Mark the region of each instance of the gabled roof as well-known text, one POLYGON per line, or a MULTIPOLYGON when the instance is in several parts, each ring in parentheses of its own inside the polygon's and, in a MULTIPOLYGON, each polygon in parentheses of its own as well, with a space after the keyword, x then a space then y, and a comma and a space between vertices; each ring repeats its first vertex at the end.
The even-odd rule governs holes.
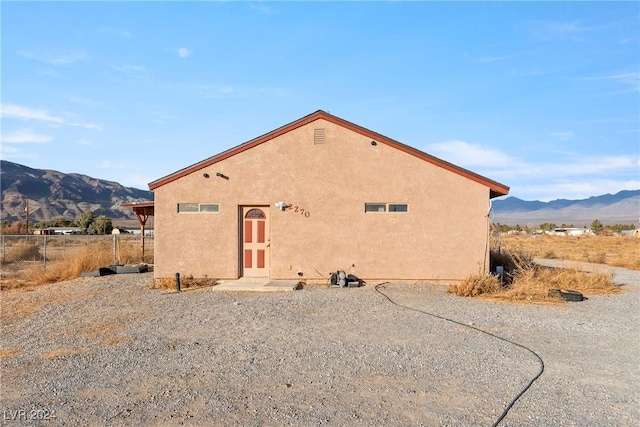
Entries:
POLYGON ((317 120, 322 119, 360 134, 377 142, 385 144, 430 163, 484 185, 490 189, 490 198, 508 195, 509 187, 497 182, 428 154, 409 146, 360 126, 330 114, 321 109, 313 113, 256 138, 166 176, 149 183, 149 189, 153 190, 166 184, 252 148, 317 120))

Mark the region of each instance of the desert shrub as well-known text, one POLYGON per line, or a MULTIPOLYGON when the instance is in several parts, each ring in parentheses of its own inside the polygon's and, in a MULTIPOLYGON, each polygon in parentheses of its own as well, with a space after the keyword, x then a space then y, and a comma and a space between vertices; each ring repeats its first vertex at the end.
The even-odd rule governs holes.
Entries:
POLYGON ((460 296, 471 297, 496 293, 501 290, 501 285, 497 276, 493 275, 475 275, 465 279, 463 282, 449 285, 447 292, 460 296))
POLYGON ((113 264, 113 256, 112 245, 105 243, 99 244, 93 244, 79 247, 69 251, 65 256, 47 265, 45 270, 42 265, 34 266, 24 274, 28 283, 34 285, 38 285, 73 279, 81 276, 82 272, 91 271, 108 265, 113 264))
MULTIPOLYGON (((123 240, 119 241, 117 249, 117 263, 124 264, 136 264, 142 262, 142 255, 140 243, 139 239, 131 240, 123 240)), ((153 263, 153 245, 148 243, 145 246, 144 262, 151 264, 153 263)))
POLYGON ((523 251, 515 250, 516 251, 499 252, 495 251, 491 251, 490 256, 490 261, 491 271, 495 272, 497 266, 503 266, 504 270, 503 283, 506 286, 510 285, 516 276, 534 267, 534 259, 523 251))
MULTIPOLYGON (((193 278, 193 276, 188 276, 180 279, 181 285, 181 289, 192 289, 213 286, 217 283, 217 279, 210 279, 206 277, 202 278, 193 278)), ((151 285, 151 289, 156 289, 175 290, 176 288, 175 277, 168 277, 166 278, 162 278, 154 279, 151 285)))
MULTIPOLYGON (((43 257, 40 252, 41 245, 23 242, 6 247, 5 259, 6 263, 3 267, 3 273, 0 277, 0 289, 8 289, 26 286, 38 285, 77 278, 84 272, 115 264, 139 264, 143 261, 139 239, 119 240, 114 254, 113 240, 101 238, 86 238, 81 235, 82 239, 47 239, 47 263, 41 262, 34 264, 21 263, 17 261, 43 261, 43 257), (10 265, 20 265, 19 270, 6 274, 10 265)), ((153 264, 153 242, 150 238, 151 242, 145 247, 145 263, 153 264)))
POLYGON ((537 267, 524 271, 517 277, 512 286, 495 297, 499 299, 516 300, 534 302, 562 302, 561 298, 549 296, 549 290, 553 289, 572 290, 587 294, 609 294, 621 292, 621 288, 614 283, 610 275, 597 272, 593 273, 570 269, 537 267))
POLYGON ((12 248, 7 248, 5 255, 5 262, 33 261, 41 260, 40 246, 32 243, 24 242, 20 242, 10 247, 12 248))
POLYGON ((471 276, 460 283, 450 285, 447 291, 460 296, 485 298, 510 301, 541 303, 555 303, 559 304, 565 302, 558 296, 549 296, 549 290, 553 289, 572 290, 587 294, 609 294, 622 292, 621 288, 614 283, 611 275, 605 273, 580 271, 576 268, 572 269, 550 268, 536 265, 531 258, 518 252, 492 253, 492 265, 502 265, 506 268, 502 287, 496 275, 471 276))
POLYGON ((607 260, 607 258, 606 254, 602 252, 597 252, 599 253, 588 253, 584 254, 583 259, 588 262, 593 263, 606 264, 607 260))

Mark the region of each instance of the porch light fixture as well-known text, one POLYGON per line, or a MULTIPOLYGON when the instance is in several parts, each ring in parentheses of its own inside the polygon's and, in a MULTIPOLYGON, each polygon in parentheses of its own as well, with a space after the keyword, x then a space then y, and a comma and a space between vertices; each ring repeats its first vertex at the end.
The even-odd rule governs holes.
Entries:
POLYGON ((288 208, 291 207, 291 204, 287 204, 286 202, 276 202, 275 205, 275 207, 282 211, 284 211, 288 208))

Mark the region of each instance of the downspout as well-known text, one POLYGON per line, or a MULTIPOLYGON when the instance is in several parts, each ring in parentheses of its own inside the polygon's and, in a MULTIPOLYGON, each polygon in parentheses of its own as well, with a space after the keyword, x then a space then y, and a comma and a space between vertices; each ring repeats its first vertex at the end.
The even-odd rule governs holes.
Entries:
POLYGON ((487 231, 486 236, 485 253, 483 266, 483 274, 487 274, 487 266, 490 265, 490 246, 491 226, 491 222, 492 200, 490 196, 489 201, 489 208, 487 214, 487 231))

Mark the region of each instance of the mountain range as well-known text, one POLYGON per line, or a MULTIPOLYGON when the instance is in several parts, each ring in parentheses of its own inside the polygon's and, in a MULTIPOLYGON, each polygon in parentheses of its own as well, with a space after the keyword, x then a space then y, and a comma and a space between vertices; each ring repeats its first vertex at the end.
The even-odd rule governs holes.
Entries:
POLYGON ((605 224, 633 224, 637 226, 640 219, 640 190, 629 191, 625 190, 614 194, 607 194, 579 200, 572 200, 560 199, 547 202, 522 200, 516 197, 494 200, 492 204, 493 222, 514 225, 518 224, 523 225, 529 224, 538 225, 542 223, 571 224, 577 227, 589 226, 596 218, 605 224))
POLYGON ((25 208, 28 200, 29 221, 45 221, 59 218, 76 219, 84 212, 92 211, 97 215, 105 215, 112 219, 135 219, 132 210, 123 208, 120 204, 148 201, 153 201, 153 192, 123 186, 116 182, 98 179, 75 173, 67 174, 52 170, 35 169, 0 159, 0 186, 2 205, 0 219, 12 222, 25 219, 25 208))
MULTIPOLYGON (((105 215, 112 219, 134 219, 133 211, 121 207, 122 203, 153 201, 153 192, 123 186, 116 182, 98 179, 76 173, 66 174, 51 170, 34 169, 12 162, 0 160, 0 185, 2 204, 0 219, 12 222, 25 219, 25 202, 29 203, 29 219, 33 221, 44 221, 59 218, 77 219, 83 212, 92 211, 97 215, 105 215)), ((591 224, 596 218, 605 224, 638 224, 640 217, 640 190, 635 190, 603 195, 580 200, 527 201, 514 197, 492 200, 492 219, 494 223, 521 225, 531 224, 536 225, 543 223, 572 224, 578 227, 591 224)))

